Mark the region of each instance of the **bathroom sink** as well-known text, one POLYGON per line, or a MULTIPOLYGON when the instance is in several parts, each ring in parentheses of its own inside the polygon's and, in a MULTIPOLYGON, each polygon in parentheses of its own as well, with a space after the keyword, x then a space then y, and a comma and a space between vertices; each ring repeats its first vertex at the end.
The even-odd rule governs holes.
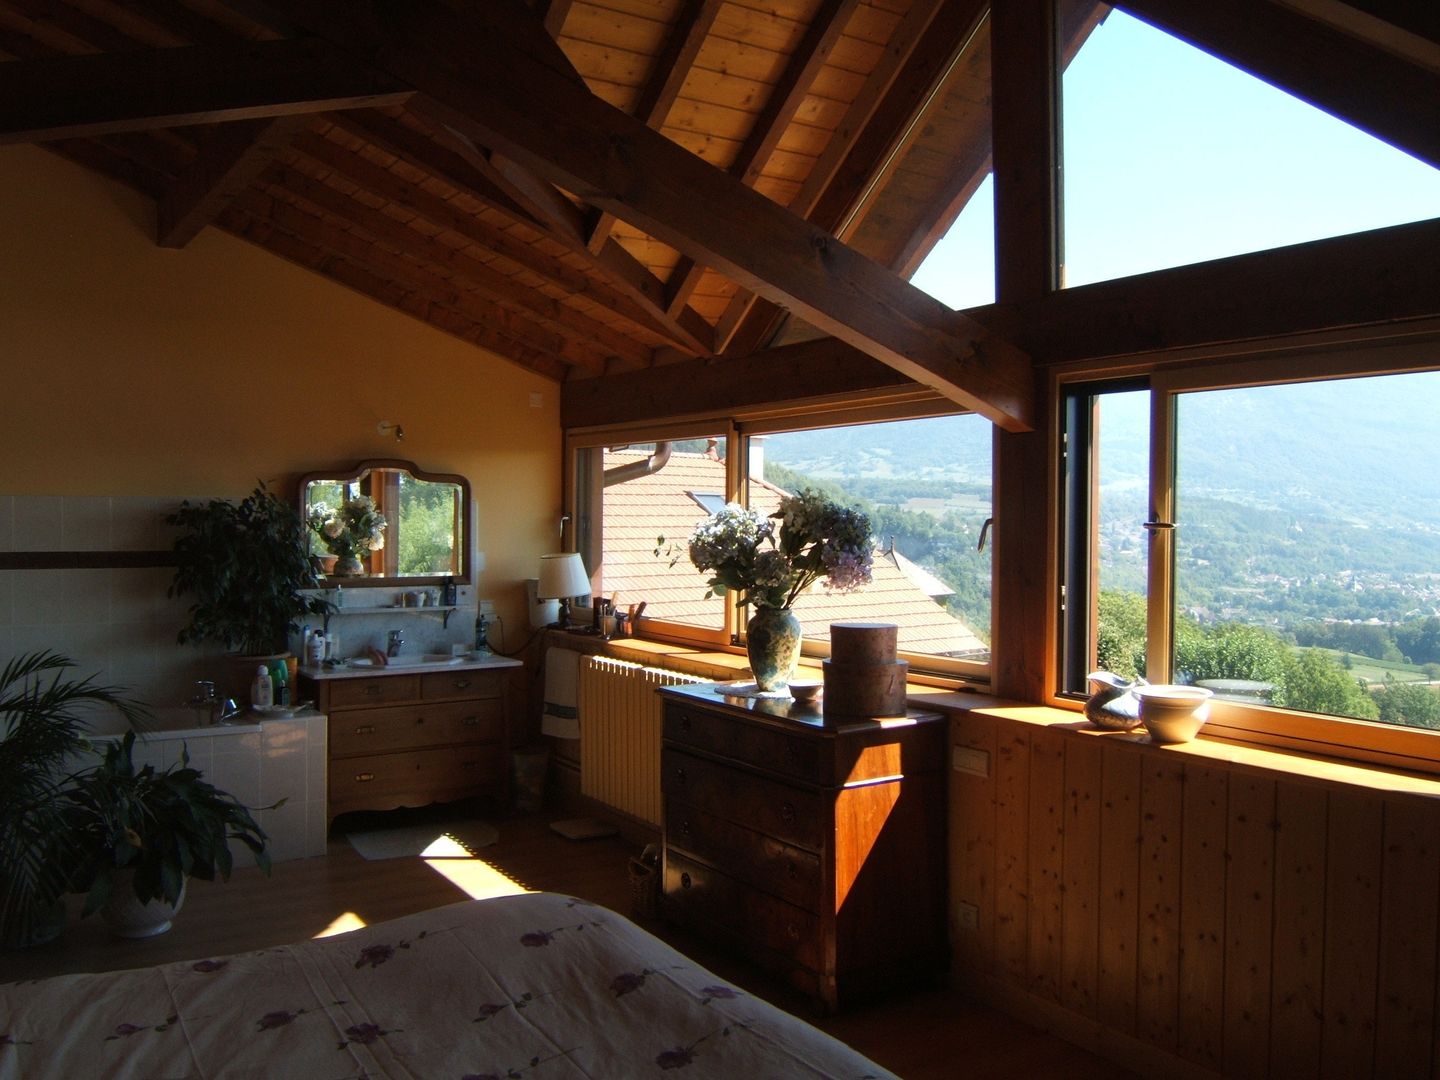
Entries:
POLYGON ((466 658, 463 656, 453 656, 449 654, 421 654, 392 657, 387 660, 386 667, 439 666, 461 663, 466 658))

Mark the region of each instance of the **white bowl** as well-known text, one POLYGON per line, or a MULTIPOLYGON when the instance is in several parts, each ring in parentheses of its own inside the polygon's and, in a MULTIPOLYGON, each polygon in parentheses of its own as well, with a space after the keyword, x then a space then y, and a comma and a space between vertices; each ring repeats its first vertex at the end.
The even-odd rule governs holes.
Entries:
POLYGON ((788 684, 789 693, 795 700, 805 702, 811 701, 817 698, 823 689, 823 680, 791 680, 788 684))
POLYGON ((1135 687, 1132 692, 1140 699, 1140 719, 1154 742, 1168 744, 1189 742, 1194 738, 1208 717, 1211 690, 1195 686, 1161 684, 1135 687))

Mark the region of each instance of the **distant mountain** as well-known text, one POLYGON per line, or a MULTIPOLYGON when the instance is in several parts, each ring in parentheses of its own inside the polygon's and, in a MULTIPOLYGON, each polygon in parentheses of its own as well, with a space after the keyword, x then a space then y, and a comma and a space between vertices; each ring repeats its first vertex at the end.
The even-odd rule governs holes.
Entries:
POLYGON ((868 477, 957 482, 966 484, 985 483, 990 480, 991 424, 977 416, 964 416, 783 433, 771 436, 765 442, 766 458, 811 476, 836 479, 868 477))

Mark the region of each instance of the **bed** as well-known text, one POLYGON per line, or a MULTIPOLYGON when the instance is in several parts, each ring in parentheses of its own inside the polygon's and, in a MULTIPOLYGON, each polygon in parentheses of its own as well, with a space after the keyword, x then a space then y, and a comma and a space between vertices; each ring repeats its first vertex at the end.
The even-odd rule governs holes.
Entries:
POLYGON ((326 1080, 379 1077, 530 1080, 553 1078, 625 1078, 664 1074, 724 1078, 888 1077, 892 1075, 828 1035, 725 982, 607 907, 556 894, 536 893, 451 905, 332 937, 255 952, 111 973, 72 975, 0 986, 0 1077, 252 1077, 326 1080))

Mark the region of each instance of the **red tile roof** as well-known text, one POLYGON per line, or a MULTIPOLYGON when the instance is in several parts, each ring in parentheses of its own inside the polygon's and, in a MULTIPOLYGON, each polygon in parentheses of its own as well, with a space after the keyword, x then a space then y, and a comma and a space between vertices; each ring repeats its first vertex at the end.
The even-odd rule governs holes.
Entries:
MULTIPOLYGON (((685 547, 691 532, 709 513, 689 494, 725 495, 725 463, 700 452, 674 452, 658 472, 604 489, 604 563, 595 578, 600 595, 616 594, 620 607, 646 601, 646 616, 717 629, 721 627, 720 602, 705 598, 706 576, 692 566, 685 547), (655 556, 657 543, 675 545, 671 556, 655 556)), ((797 600, 794 609, 808 636, 826 638, 831 621, 883 621, 897 624, 901 650, 944 655, 966 655, 988 652, 987 645, 924 592, 934 584, 918 585, 892 559, 876 554, 871 585, 856 593, 834 594, 817 585, 797 600)), ((767 515, 776 509, 785 492, 770 483, 751 481, 751 507, 767 515)), ((646 458, 647 450, 606 451, 603 465, 608 470, 646 458)))

